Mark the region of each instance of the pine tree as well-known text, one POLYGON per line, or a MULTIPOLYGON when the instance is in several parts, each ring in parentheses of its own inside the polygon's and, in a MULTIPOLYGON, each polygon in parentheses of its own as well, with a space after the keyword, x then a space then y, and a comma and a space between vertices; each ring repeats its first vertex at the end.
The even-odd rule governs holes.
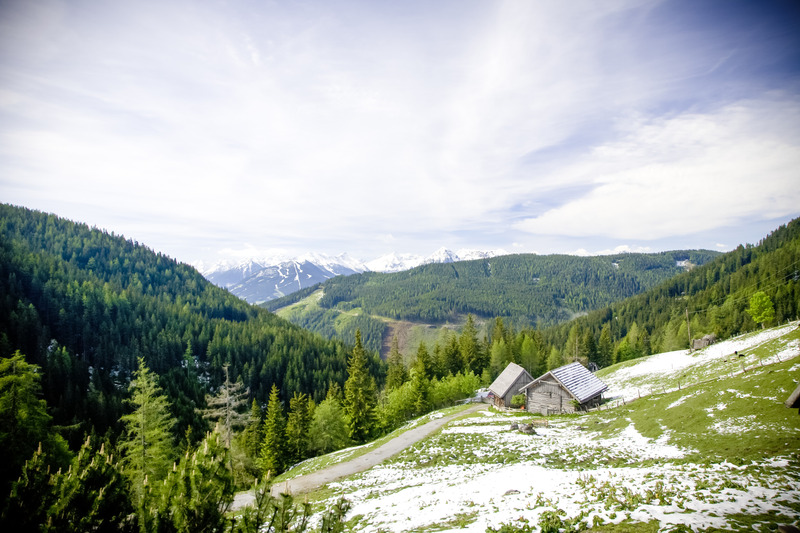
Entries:
POLYGON ((611 338, 610 327, 609 323, 605 323, 602 328, 598 345, 598 362, 601 367, 610 366, 613 355, 613 344, 611 338))
POLYGON ((279 397, 279 390, 274 383, 271 389, 264 426, 264 436, 261 447, 259 466, 264 474, 270 473, 275 476, 281 472, 285 464, 285 434, 286 424, 283 411, 279 397))
POLYGON ((402 355, 399 350, 399 344, 397 336, 393 335, 390 352, 387 358, 388 367, 386 381, 386 390, 392 390, 399 387, 408 380, 408 373, 402 355))
POLYGON ((418 352, 418 356, 415 360, 414 364, 411 369, 411 389, 414 400, 414 404, 413 415, 420 416, 426 413, 430 410, 430 402, 429 398, 430 392, 430 381, 426 373, 424 357, 420 357, 418 352))
POLYGON ((286 430, 287 450, 288 459, 292 463, 297 463, 307 458, 310 439, 310 429, 313 412, 313 405, 307 395, 295 392, 290 401, 290 408, 287 420, 286 430))
POLYGON ((173 436, 171 432, 175 422, 170 412, 169 402, 157 382, 158 376, 151 372, 140 357, 138 370, 134 374, 134 378, 129 387, 131 397, 129 401, 134 407, 134 411, 121 417, 121 421, 125 427, 125 432, 120 441, 119 446, 123 453, 123 463, 126 474, 130 480, 134 495, 134 501, 138 508, 142 506, 145 498, 146 486, 156 487, 166 476, 173 458, 173 436))
POLYGON ((477 374, 481 374, 486 366, 477 335, 478 333, 472 314, 468 314, 466 323, 459 338, 459 347, 464 369, 466 371, 471 370, 477 374))
POLYGON ((48 430, 51 419, 47 412, 46 402, 40 398, 41 391, 39 366, 26 363, 24 355, 17 351, 12 357, 0 359, 0 448, 3 452, 3 460, 0 464, 0 489, 2 493, 0 501, 7 495, 11 481, 17 477, 24 463, 37 449, 43 441, 49 441, 48 430))
POLYGON ((552 370, 559 367, 563 365, 563 362, 561 354, 557 348, 554 347, 553 346, 547 359, 547 371, 552 370))
POLYGON ((263 440, 263 430, 262 411, 257 401, 253 398, 246 426, 242 433, 243 446, 248 457, 255 460, 259 455, 261 444, 263 440))
POLYGON ((212 532, 221 532, 226 529, 227 521, 225 514, 233 501, 234 489, 233 476, 227 465, 229 452, 224 442, 224 437, 215 431, 207 435, 195 450, 187 451, 165 480, 157 510, 154 530, 190 533, 203 531, 212 532))
POLYGON ((225 381, 220 387, 218 392, 215 396, 206 395, 207 408, 200 410, 204 418, 215 421, 221 425, 225 446, 230 449, 234 429, 247 425, 248 413, 240 412, 246 405, 248 393, 241 380, 231 383, 229 376, 229 365, 224 365, 225 381))
POLYGON ((351 356, 348 362, 348 378, 345 384, 344 393, 345 397, 344 404, 345 411, 348 417, 350 436, 355 442, 366 442, 372 434, 376 419, 375 410, 377 402, 375 381, 373 377, 368 373, 366 355, 361 342, 361 332, 356 330, 356 342, 351 356))

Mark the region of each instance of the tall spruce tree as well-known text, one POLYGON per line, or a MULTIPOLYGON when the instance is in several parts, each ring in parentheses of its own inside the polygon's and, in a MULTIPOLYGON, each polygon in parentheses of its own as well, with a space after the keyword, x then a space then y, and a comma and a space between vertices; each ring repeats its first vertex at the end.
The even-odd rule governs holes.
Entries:
POLYGON ((351 356, 348 361, 348 378, 345 384, 344 392, 345 396, 344 407, 348 417, 350 437, 357 442, 366 442, 372 434, 375 424, 376 417, 375 412, 377 402, 375 381, 368 371, 366 354, 361 341, 361 331, 356 330, 356 341, 351 356))
POLYGON ((285 439, 286 422, 279 396, 279 390, 274 383, 271 389, 263 431, 264 435, 261 447, 259 466, 263 474, 277 475, 281 472, 286 462, 285 439))
POLYGON ((408 373, 402 355, 399 350, 399 344, 397 335, 393 335, 390 352, 387 358, 388 367, 386 381, 386 390, 392 390, 399 387, 408 380, 408 373))
POLYGON ((122 416, 120 420, 125 425, 125 432, 118 444, 123 453, 123 464, 132 487, 135 505, 141 507, 144 503, 147 486, 156 487, 165 477, 171 465, 174 455, 173 436, 172 431, 175 421, 170 412, 170 405, 158 382, 158 376, 149 370, 143 359, 139 358, 139 366, 129 387, 131 397, 129 402, 134 408, 133 412, 122 416))
POLYGON ((307 458, 310 439, 310 427, 313 414, 313 405, 308 396, 302 393, 295 392, 290 401, 290 407, 286 427, 287 454, 288 460, 292 463, 297 463, 307 458))

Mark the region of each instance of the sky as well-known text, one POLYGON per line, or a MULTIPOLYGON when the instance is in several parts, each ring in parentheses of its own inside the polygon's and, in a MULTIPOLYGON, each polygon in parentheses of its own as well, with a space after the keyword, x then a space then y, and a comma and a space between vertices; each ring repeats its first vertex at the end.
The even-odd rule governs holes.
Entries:
POLYGON ((74 0, 0 0, 0 201, 52 213, 123 235, 186 263, 307 252, 350 255, 366 261, 390 252, 427 255, 439 247, 505 250, 514 253, 597 253, 701 248, 726 251, 742 243, 753 243, 800 214, 800 5, 795 1, 686 0, 522 1, 457 0, 392 2, 388 1, 140 0, 134 2, 74 0))

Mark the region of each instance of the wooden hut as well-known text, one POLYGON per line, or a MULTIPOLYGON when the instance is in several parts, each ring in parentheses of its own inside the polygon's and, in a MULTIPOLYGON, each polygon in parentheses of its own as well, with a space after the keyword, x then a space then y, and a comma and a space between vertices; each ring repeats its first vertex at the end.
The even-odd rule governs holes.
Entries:
POLYGON ((571 413, 599 405, 602 394, 609 387, 598 378, 579 362, 575 362, 550 371, 521 388, 526 396, 526 409, 531 413, 536 412, 546 415, 550 414, 571 413))
POLYGON ((521 394, 520 389, 531 382, 534 377, 522 367, 514 363, 510 363, 488 388, 494 397, 493 402, 495 406, 502 407, 510 406, 512 397, 517 394, 521 394))

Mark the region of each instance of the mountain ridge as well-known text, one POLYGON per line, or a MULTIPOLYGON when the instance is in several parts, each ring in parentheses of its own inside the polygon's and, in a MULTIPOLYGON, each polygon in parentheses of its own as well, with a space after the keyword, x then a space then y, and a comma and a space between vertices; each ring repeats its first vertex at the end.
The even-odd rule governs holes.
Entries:
POLYGON ((482 251, 471 249, 460 249, 455 251, 442 247, 427 256, 391 253, 366 262, 353 258, 347 253, 331 256, 326 254, 309 252, 296 257, 278 256, 245 259, 237 262, 224 260, 206 268, 201 262, 194 265, 206 279, 250 303, 261 304, 293 293, 340 275, 346 276, 366 272, 392 273, 405 271, 424 264, 449 263, 467 260, 490 258, 508 254, 505 250, 482 251))

